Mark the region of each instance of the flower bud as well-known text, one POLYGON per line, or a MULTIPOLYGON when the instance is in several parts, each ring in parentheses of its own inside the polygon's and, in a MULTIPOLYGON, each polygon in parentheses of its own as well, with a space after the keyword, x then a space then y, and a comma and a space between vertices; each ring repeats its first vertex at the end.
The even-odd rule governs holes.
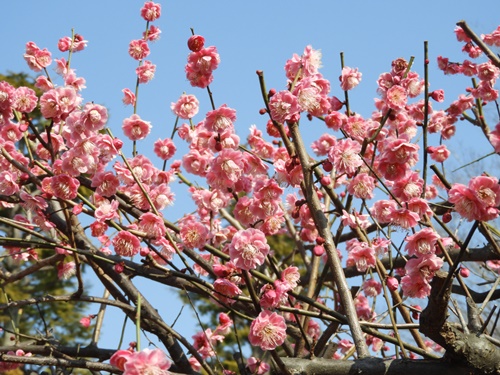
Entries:
POLYGON ((386 283, 388 287, 391 291, 394 291, 398 289, 399 285, 399 283, 397 279, 393 277, 389 277, 386 279, 386 283))
POLYGON ((470 270, 468 268, 462 267, 460 269, 460 275, 465 278, 469 277, 470 273, 470 270))
POLYGON ((315 245, 313 249, 313 251, 314 255, 319 256, 323 255, 324 251, 324 247, 321 245, 315 245))
POLYGON ((199 35, 194 35, 189 38, 187 43, 190 50, 194 52, 198 52, 199 51, 204 47, 205 39, 203 36, 199 35))

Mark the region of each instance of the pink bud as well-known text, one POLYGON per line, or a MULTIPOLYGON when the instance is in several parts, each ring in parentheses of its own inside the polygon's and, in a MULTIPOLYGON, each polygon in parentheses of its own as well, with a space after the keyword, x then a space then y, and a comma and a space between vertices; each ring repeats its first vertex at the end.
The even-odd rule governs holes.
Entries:
POLYGON ((203 36, 199 35, 194 35, 189 38, 187 43, 190 50, 194 52, 198 52, 199 51, 204 47, 205 39, 203 36))
POLYGON ((460 269, 460 275, 465 278, 469 277, 470 273, 470 270, 468 268, 462 267, 460 269))
POLYGON ((333 164, 328 160, 326 160, 321 164, 323 165, 323 169, 327 172, 331 172, 333 168, 333 164))
POLYGON ((331 178, 328 176, 322 176, 320 180, 320 183, 324 186, 329 186, 331 183, 331 178))
POLYGON ((318 256, 322 256, 324 253, 324 247, 320 245, 315 245, 313 249, 313 251, 314 255, 318 256))
POLYGON ((393 277, 389 277, 386 279, 386 283, 388 287, 391 291, 394 291, 398 289, 399 285, 399 283, 397 279, 393 277))

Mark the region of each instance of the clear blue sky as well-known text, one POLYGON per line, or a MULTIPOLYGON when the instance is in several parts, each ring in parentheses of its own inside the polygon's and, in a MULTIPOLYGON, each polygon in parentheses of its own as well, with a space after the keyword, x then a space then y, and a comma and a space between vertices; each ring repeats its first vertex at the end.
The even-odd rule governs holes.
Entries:
MULTIPOLYGON (((251 123, 263 129, 266 119, 257 113, 262 106, 255 70, 264 70, 268 88, 284 89, 284 62, 295 53, 301 54, 307 44, 323 51, 323 75, 332 81, 332 95, 343 95, 337 84, 340 70, 339 52, 344 51, 346 65, 359 68, 363 75, 362 84, 350 93, 351 109, 367 117, 372 113, 377 79, 380 73, 389 71, 392 59, 415 56, 415 71, 423 72, 423 40, 429 41, 431 89, 444 88, 447 103, 455 99, 469 83, 467 79, 445 76, 436 69, 436 56, 443 55, 457 61, 464 58, 453 32, 456 22, 464 18, 478 33, 490 33, 500 22, 500 5, 497 0, 483 0, 476 6, 470 1, 459 0, 451 1, 371 1, 212 1, 193 0, 189 1, 162 1, 163 15, 156 23, 162 30, 161 39, 150 47, 152 52, 148 59, 157 65, 156 78, 140 88, 138 114, 153 125, 152 135, 138 145, 139 152, 150 153, 153 141, 170 135, 175 119, 168 106, 184 92, 195 94, 201 100, 201 111, 194 121, 200 121, 209 107, 206 91, 191 87, 183 74, 188 51, 186 44, 191 28, 206 38, 206 45, 216 45, 221 56, 221 63, 211 86, 217 107, 224 103, 237 110, 237 128, 243 140, 251 123)), ((87 49, 74 55, 72 65, 87 81, 87 88, 83 92, 84 99, 107 106, 110 114, 110 126, 115 135, 121 136, 121 120, 131 115, 131 108, 123 106, 121 90, 126 87, 134 89, 137 63, 127 55, 128 41, 141 37, 145 24, 138 14, 143 1, 131 0, 115 0, 74 2, 57 0, 43 1, 3 1, 0 28, 0 73, 29 71, 23 57, 26 42, 33 41, 41 48, 48 48, 56 58, 67 57, 56 50, 58 38, 71 35, 72 28, 89 41, 87 49)), ((159 301, 158 306, 169 324, 178 313, 164 288, 153 290, 159 301)), ((104 331, 104 346, 116 346, 118 330, 108 319, 104 331)), ((184 311, 179 330, 189 337, 196 331, 190 313, 184 311)), ((464 142, 477 134, 458 125, 458 137, 464 142)), ((311 123, 311 133, 322 131, 317 123, 311 123)), ((132 332, 124 342, 135 339, 132 332)))

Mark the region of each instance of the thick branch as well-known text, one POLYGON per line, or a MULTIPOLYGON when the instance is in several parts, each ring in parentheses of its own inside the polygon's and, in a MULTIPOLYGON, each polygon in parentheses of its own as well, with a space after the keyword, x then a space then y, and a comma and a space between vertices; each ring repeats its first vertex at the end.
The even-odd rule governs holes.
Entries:
MULTIPOLYGON (((362 375, 423 375, 471 375, 470 368, 459 364, 438 360, 424 360, 390 359, 368 358, 352 361, 334 360, 318 358, 311 360, 296 358, 283 358, 283 361, 293 375, 349 375, 353 374, 362 375)), ((278 375, 278 372, 273 373, 278 375)))
POLYGON ((310 164, 309 157, 305 149, 297 123, 292 123, 289 127, 296 150, 298 156, 302 166, 304 181, 301 185, 309 207, 310 213, 314 221, 319 234, 325 241, 323 245, 328 256, 329 263, 332 271, 334 281, 337 286, 339 295, 342 302, 359 358, 367 357, 369 354, 363 334, 358 320, 354 302, 345 278, 337 251, 332 236, 327 219, 324 213, 312 179, 312 172, 310 168, 310 164))

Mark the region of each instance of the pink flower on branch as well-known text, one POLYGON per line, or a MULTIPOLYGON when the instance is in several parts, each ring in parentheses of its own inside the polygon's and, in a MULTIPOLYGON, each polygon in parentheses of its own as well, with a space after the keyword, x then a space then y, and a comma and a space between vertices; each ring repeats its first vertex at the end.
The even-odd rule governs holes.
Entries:
POLYGON ((129 45, 129 55, 136 60, 142 60, 147 57, 150 53, 150 50, 148 45, 146 41, 142 39, 138 39, 140 40, 132 40, 129 45))
POLYGON ((295 122, 299 120, 300 114, 300 109, 297 97, 288 91, 280 91, 272 96, 269 102, 269 106, 271 118, 275 121, 283 124, 289 121, 295 122))
POLYGON ((340 84, 342 90, 347 91, 351 90, 358 85, 361 81, 362 73, 357 70, 359 69, 355 68, 355 69, 348 67, 344 67, 342 70, 341 76, 339 78, 341 83, 340 84))
POLYGON ((263 350, 273 350, 277 347, 283 344, 286 338, 286 326, 285 319, 275 312, 271 312, 267 310, 263 310, 251 324, 248 338, 252 346, 258 346, 263 350))
POLYGON ((116 254, 125 257, 131 257, 137 254, 140 250, 140 240, 136 236, 131 233, 127 231, 122 230, 117 233, 114 237, 112 241, 116 254))
POLYGON ((160 18, 161 14, 161 4, 159 3, 155 3, 152 1, 146 1, 140 11, 141 17, 145 20, 149 22, 152 22, 160 18))
POLYGON ((34 42, 28 42, 26 45, 26 51, 24 55, 24 58, 28 65, 33 71, 38 72, 50 65, 52 61, 51 54, 45 47, 42 51, 34 42))
POLYGON ((199 102, 197 98, 193 95, 182 94, 176 103, 172 102, 170 107, 174 114, 179 117, 183 119, 190 119, 194 117, 198 113, 199 109, 199 102))
POLYGON ((143 64, 136 68, 136 73, 140 84, 145 84, 151 81, 154 77, 154 75, 156 71, 156 65, 151 63, 149 60, 144 60, 143 64))
POLYGON ((130 140, 134 141, 141 140, 147 137, 150 132, 152 126, 151 126, 150 122, 145 121, 141 119, 139 115, 133 114, 132 116, 123 120, 122 128, 125 134, 130 140))
POLYGON ((251 228, 238 231, 233 237, 229 246, 229 255, 233 263, 238 267, 244 270, 249 270, 254 269, 263 264, 266 256, 269 252, 270 248, 267 242, 267 240, 263 232, 257 229, 251 228))

